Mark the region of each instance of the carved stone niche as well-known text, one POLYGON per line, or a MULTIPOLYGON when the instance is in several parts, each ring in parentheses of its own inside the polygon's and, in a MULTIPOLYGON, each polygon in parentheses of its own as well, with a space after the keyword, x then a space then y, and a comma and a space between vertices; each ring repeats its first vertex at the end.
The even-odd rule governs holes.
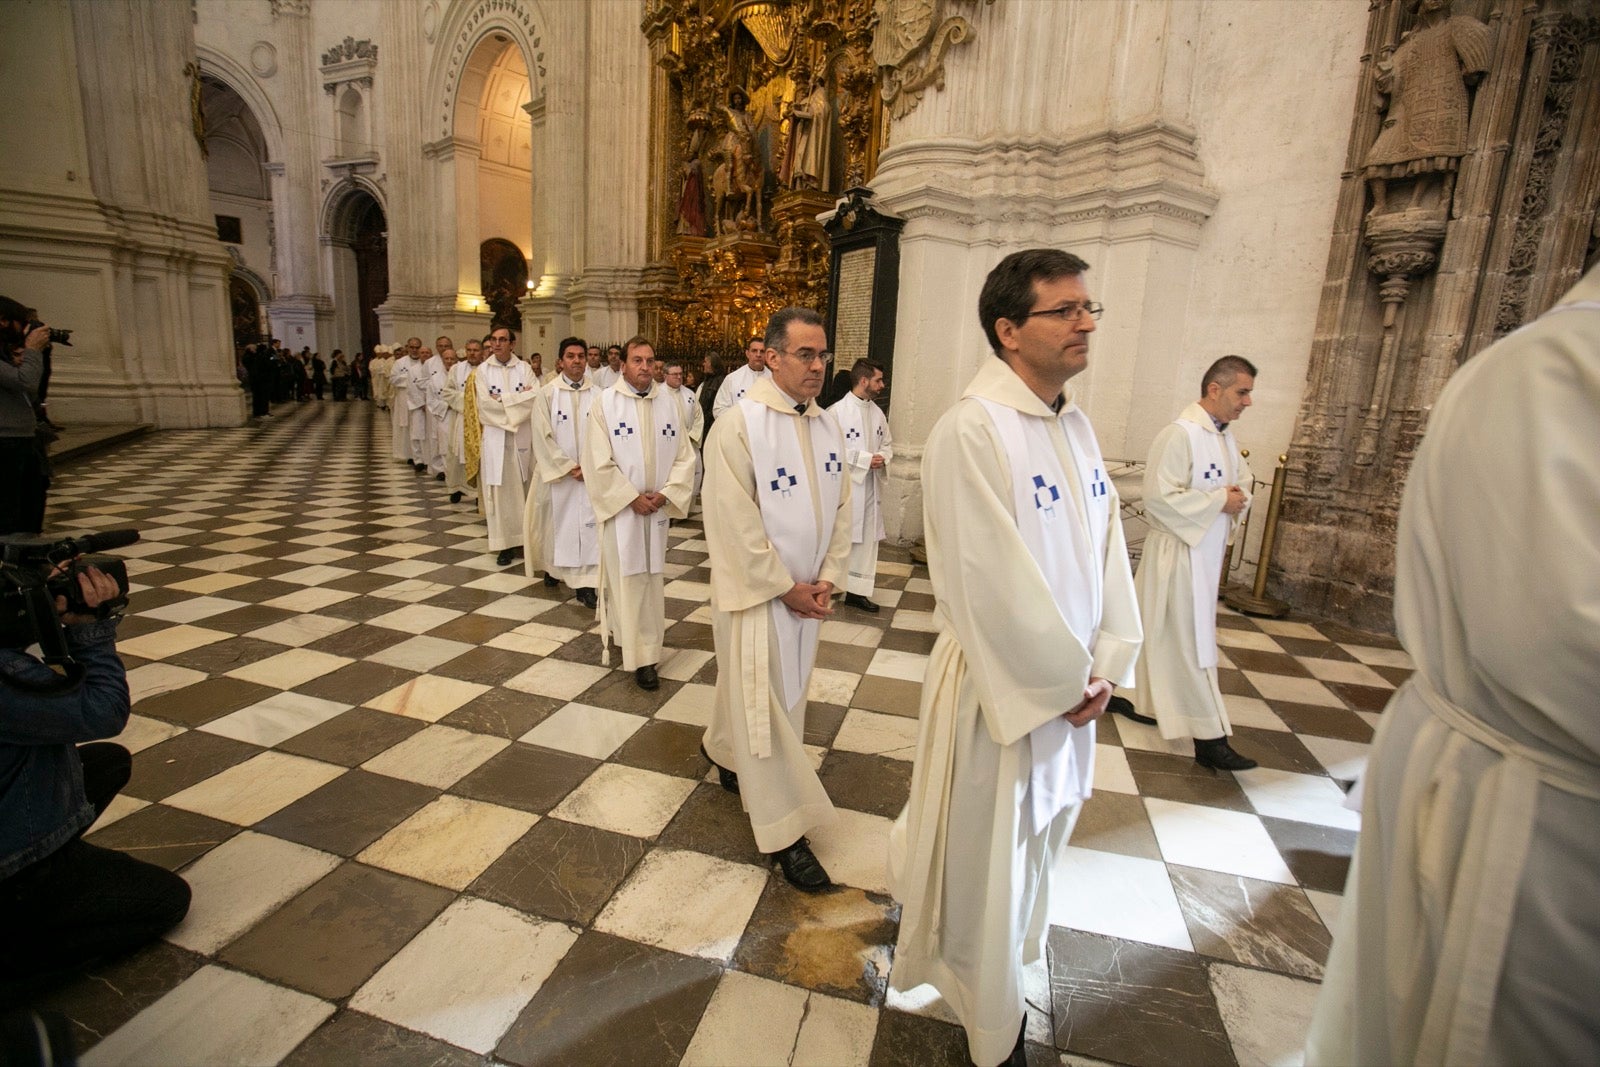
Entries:
POLYGON ((1403 486, 1433 404, 1454 369, 1492 342, 1547 309, 1579 277, 1596 241, 1596 206, 1600 199, 1600 21, 1589 6, 1556 0, 1375 0, 1370 10, 1362 92, 1356 102, 1317 327, 1290 457, 1276 554, 1269 573, 1274 592, 1307 614, 1335 615, 1368 629, 1392 629, 1394 550, 1403 486))
POLYGON ((370 103, 379 49, 369 40, 357 40, 348 36, 341 42, 322 54, 320 67, 324 90, 332 104, 336 148, 333 156, 323 161, 333 174, 343 177, 375 173, 379 163, 379 154, 370 135, 371 124, 370 103))

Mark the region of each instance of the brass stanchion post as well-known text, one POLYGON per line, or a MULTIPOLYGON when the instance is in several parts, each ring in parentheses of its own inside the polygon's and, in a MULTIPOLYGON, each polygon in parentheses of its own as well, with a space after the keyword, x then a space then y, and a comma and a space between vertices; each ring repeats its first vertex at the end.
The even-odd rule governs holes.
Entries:
MULTIPOLYGON (((1227 589, 1229 575, 1233 565, 1236 545, 1240 547, 1241 553, 1248 536, 1250 520, 1251 516, 1247 513, 1234 538, 1226 544, 1224 558, 1219 579, 1218 592, 1219 600, 1227 589)), ((1250 454, 1248 449, 1240 449, 1241 459, 1247 460, 1250 454)))
POLYGON ((1277 618, 1287 614, 1290 606, 1284 601, 1266 596, 1266 584, 1274 547, 1278 517, 1281 509, 1283 491, 1286 478, 1287 454, 1282 454, 1279 458, 1270 496, 1253 591, 1231 590, 1223 598, 1226 605, 1246 614, 1277 618))

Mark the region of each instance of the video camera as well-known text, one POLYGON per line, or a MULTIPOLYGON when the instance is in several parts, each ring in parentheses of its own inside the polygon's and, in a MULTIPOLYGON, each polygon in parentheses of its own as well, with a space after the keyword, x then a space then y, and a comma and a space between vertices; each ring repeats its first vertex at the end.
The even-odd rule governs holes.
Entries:
POLYGON ((55 604, 57 596, 65 598, 68 612, 105 619, 127 607, 129 590, 126 563, 122 558, 98 553, 138 542, 139 531, 126 529, 57 540, 19 536, 0 536, 0 647, 21 648, 37 642, 48 664, 70 664, 72 660, 55 604), (85 602, 77 576, 90 566, 98 569, 117 582, 118 596, 93 608, 85 602))

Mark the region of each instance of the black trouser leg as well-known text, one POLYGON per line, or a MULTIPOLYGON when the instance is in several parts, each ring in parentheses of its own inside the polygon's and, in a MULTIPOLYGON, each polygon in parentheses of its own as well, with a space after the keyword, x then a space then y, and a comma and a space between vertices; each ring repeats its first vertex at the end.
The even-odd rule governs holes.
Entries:
POLYGON ((97 819, 131 778, 131 755, 127 749, 113 742, 96 742, 78 746, 77 753, 83 768, 84 789, 87 798, 94 807, 97 819))

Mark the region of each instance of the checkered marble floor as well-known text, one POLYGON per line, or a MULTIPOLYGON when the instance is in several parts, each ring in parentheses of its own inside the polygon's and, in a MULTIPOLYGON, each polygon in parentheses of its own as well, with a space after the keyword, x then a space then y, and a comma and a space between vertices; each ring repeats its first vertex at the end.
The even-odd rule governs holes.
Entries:
MULTIPOLYGON (((601 668, 592 617, 569 596, 494 567, 476 511, 389 457, 387 419, 363 404, 306 404, 258 428, 161 433, 60 471, 50 501, 50 528, 68 533, 136 525, 144 539, 126 553, 137 592, 120 634, 136 711, 121 741, 136 752, 132 782, 87 839, 181 871, 195 889, 191 914, 167 939, 36 1001, 68 1015, 87 1063, 964 1064, 963 1036, 927 988, 907 997, 886 990, 899 909, 885 893, 884 840, 909 788, 920 677, 934 637, 927 572, 886 551, 875 618, 844 607, 823 628, 806 737, 841 819, 812 840, 842 890, 819 898, 796 893, 761 863, 735 798, 718 789, 697 749, 715 683, 704 541, 697 521, 679 524, 669 556, 667 656, 658 693, 640 693, 625 672, 601 668)), ((1325 960, 1357 826, 1340 787, 1360 771, 1379 711, 1410 665, 1393 640, 1321 622, 1259 621, 1224 613, 1219 633, 1236 746, 1262 761, 1257 772, 1211 775, 1149 729, 1119 719, 1100 726, 1096 791, 1060 864, 1048 960, 1030 974, 1029 1063, 1278 1063, 1295 1059, 1325 960)))

